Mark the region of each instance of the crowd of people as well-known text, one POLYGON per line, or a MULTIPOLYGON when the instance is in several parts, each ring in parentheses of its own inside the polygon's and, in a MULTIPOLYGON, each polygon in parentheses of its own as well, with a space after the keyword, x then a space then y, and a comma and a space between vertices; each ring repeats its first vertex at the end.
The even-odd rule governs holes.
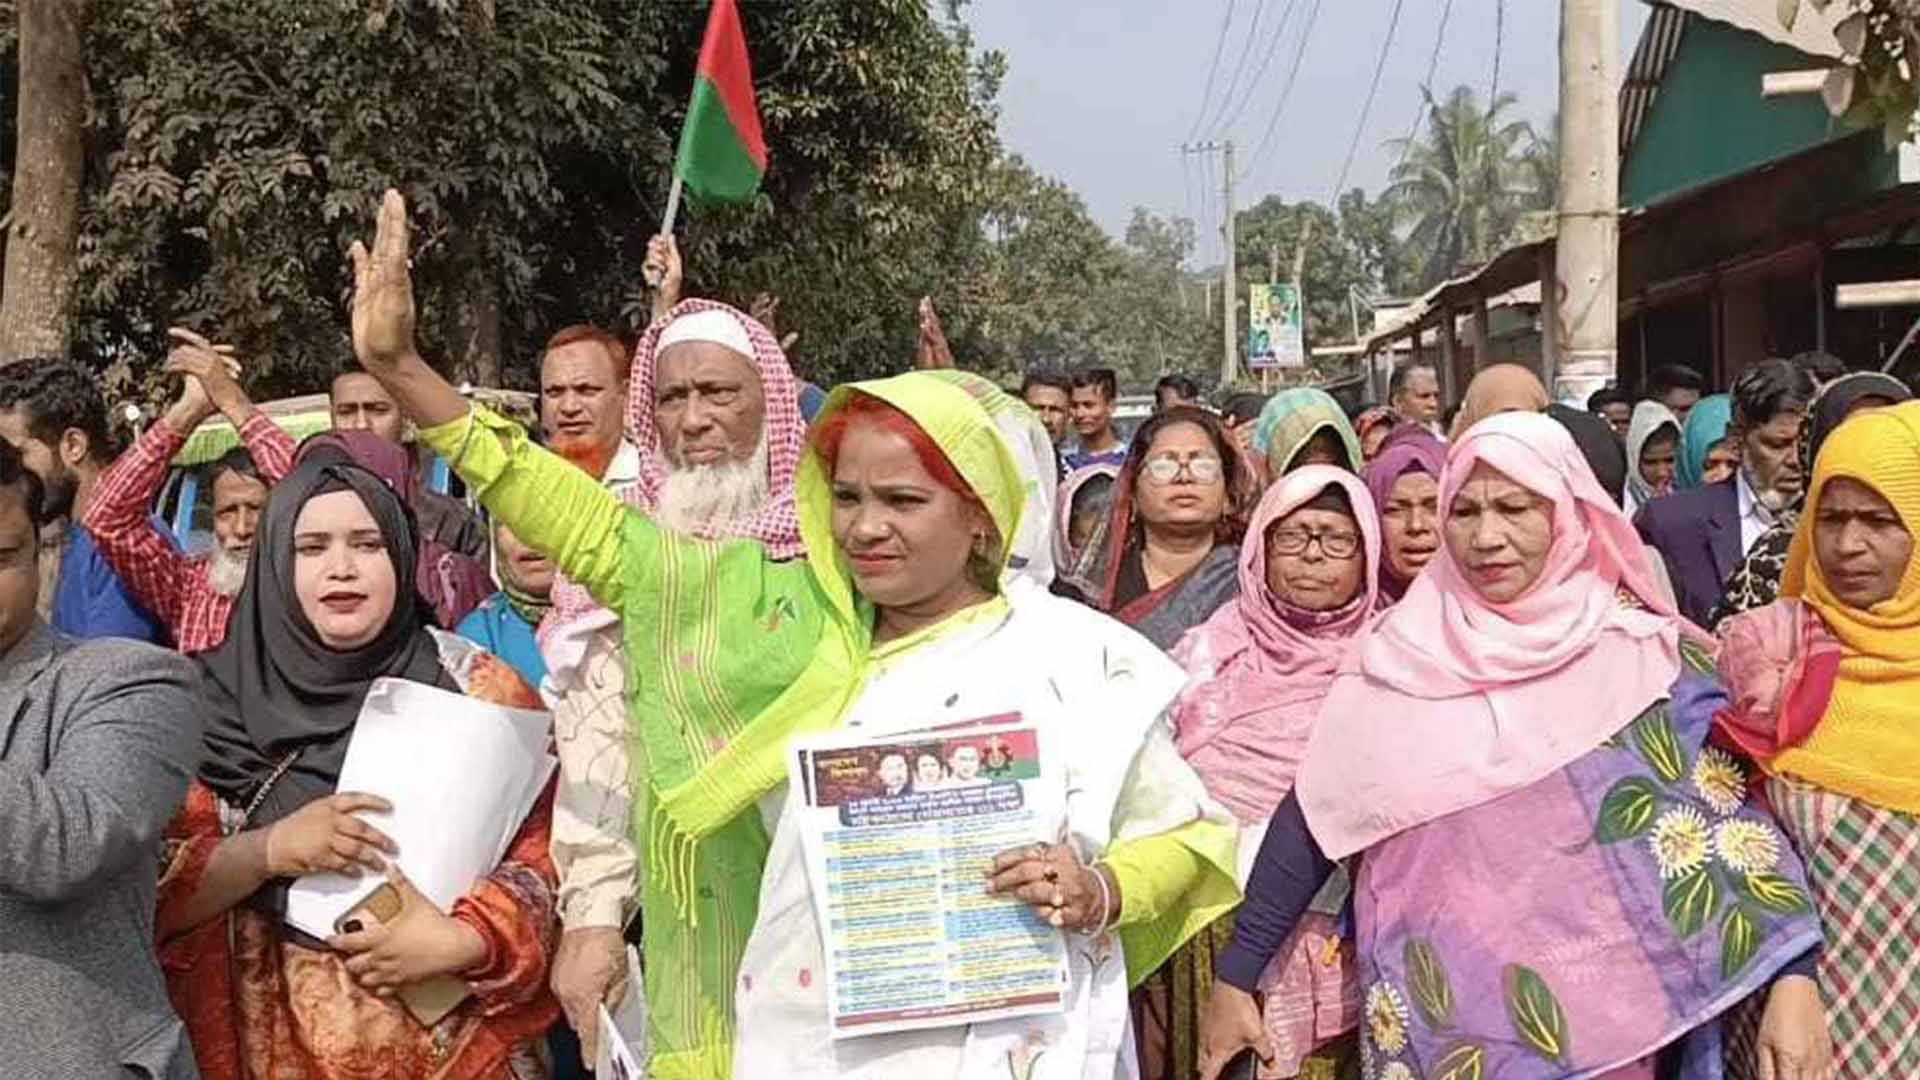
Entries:
POLYGON ((1401 365, 1384 404, 1347 407, 1318 389, 1232 395, 1209 409, 1191 378, 1163 377, 1150 418, 1125 431, 1112 370, 1032 371, 1015 393, 960 368, 924 304, 917 371, 820 390, 797 378, 767 322, 712 299, 680 299, 678 253, 664 236, 648 249, 661 297, 637 342, 585 324, 555 332, 541 355, 538 430, 468 400, 417 351, 405 204, 389 192, 369 246, 354 245, 353 366, 330 385, 331 430, 296 444, 243 390, 245 357, 186 329, 172 332, 178 398, 117 457, 98 390, 81 366, 54 360, 0 371, 0 716, 0 1051, 12 1076, 579 1077, 601 1055, 601 1006, 644 1002, 646 1070, 655 1078, 826 1077, 1755 1077, 1784 1080, 1920 1075, 1920 952, 1912 949, 1920 804, 1920 408, 1903 382, 1814 354, 1750 364, 1718 395, 1689 367, 1655 369, 1639 395, 1610 388, 1571 408, 1515 364, 1484 367, 1450 411, 1431 366, 1401 365), (842 1037, 825 975, 838 962, 806 850, 805 794, 787 779, 795 740, 843 731, 877 740, 875 798, 950 797, 1010 780, 1008 744, 939 734, 1011 715, 1065 749, 1058 819, 1045 834, 981 859, 977 889, 1067 940, 1058 1009, 842 1037), (409 881, 379 793, 340 789, 349 749, 379 684, 399 679, 490 706, 549 712, 556 771, 487 874, 444 908, 409 881), (212 544, 189 555, 152 509, 186 441, 217 414, 239 444, 207 468, 212 544), (316 937, 289 921, 295 881, 322 872, 381 879, 376 903, 316 937), (428 489, 427 453, 458 475, 465 501, 428 489))

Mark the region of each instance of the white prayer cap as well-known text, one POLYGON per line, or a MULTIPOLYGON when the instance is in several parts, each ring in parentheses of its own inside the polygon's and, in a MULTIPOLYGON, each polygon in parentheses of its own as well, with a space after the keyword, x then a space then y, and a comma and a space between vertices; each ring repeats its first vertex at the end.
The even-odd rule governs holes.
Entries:
POLYGON ((717 310, 703 310, 682 315, 674 320, 661 332, 656 345, 656 355, 677 344, 692 342, 704 342, 720 345, 738 353, 750 362, 755 359, 755 353, 747 332, 741 322, 728 312, 717 310))

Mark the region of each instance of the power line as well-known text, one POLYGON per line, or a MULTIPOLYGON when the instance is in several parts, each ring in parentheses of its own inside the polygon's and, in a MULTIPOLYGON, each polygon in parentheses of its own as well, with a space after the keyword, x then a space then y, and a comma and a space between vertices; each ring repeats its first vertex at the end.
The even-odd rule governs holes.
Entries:
POLYGON ((1237 124, 1251 102, 1272 64, 1273 59, 1281 50, 1282 41, 1299 0, 1289 0, 1269 39, 1260 67, 1248 84, 1238 104, 1219 126, 1224 130, 1230 129, 1237 124))
POLYGON ((1504 0, 1496 0, 1496 35, 1491 80, 1488 96, 1488 107, 1490 116, 1499 91, 1504 32, 1504 0))
POLYGON ((1308 12, 1288 76, 1261 138, 1250 158, 1249 176, 1263 167, 1267 152, 1295 85, 1303 63, 1304 55, 1316 25, 1321 0, 1311 0, 1308 12))
POLYGON ((1193 126, 1187 141, 1194 141, 1198 136, 1201 125, 1208 112, 1220 60, 1229 29, 1231 25, 1236 0, 1228 0, 1225 15, 1217 36, 1216 45, 1203 92, 1202 100, 1193 126))
POLYGON ((1330 206, 1338 204, 1338 197, 1343 191, 1370 115, 1391 49, 1405 0, 1395 0, 1388 29, 1383 41, 1372 82, 1367 96, 1338 180, 1328 201, 1330 206))
POLYGON ((1239 55, 1228 83, 1224 85, 1219 102, 1220 107, 1212 125, 1203 125, 1210 131, 1216 130, 1232 103, 1259 33, 1259 28, 1267 0, 1257 0, 1239 55))
POLYGON ((1193 201, 1192 163, 1184 153, 1181 158, 1183 177, 1183 186, 1185 190, 1184 207, 1185 216, 1191 221, 1195 219, 1193 201))
POLYGON ((1425 77, 1421 85, 1422 101, 1407 136, 1403 141, 1400 154, 1393 171, 1397 172, 1405 160, 1421 127, 1431 102, 1431 89, 1443 45, 1453 0, 1446 0, 1442 11, 1436 38, 1425 77))

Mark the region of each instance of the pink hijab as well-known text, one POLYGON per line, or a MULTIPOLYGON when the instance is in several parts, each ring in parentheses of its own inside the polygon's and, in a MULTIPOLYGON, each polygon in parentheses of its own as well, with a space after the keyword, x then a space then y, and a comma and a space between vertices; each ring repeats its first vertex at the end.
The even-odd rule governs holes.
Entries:
POLYGON ((1541 576, 1525 594, 1505 605, 1489 604, 1474 590, 1445 546, 1343 666, 1324 707, 1342 723, 1317 730, 1296 786, 1309 824, 1328 857, 1341 858, 1417 825, 1531 785, 1594 749, 1669 690, 1680 669, 1679 640, 1684 625, 1648 575, 1645 548, 1619 507, 1601 488, 1565 428, 1543 414, 1514 412, 1485 417, 1452 445, 1440 487, 1443 514, 1476 464, 1483 462, 1553 503, 1553 539, 1541 576))
POLYGON ((1293 470, 1267 491, 1256 510, 1239 554, 1239 596, 1181 639, 1172 655, 1190 674, 1189 688, 1175 704, 1172 716, 1177 746, 1213 794, 1244 825, 1268 819, 1291 787, 1325 697, 1342 660, 1373 610, 1378 598, 1381 530, 1368 489, 1351 472, 1323 464, 1293 470), (1343 492, 1351 504, 1362 541, 1365 578, 1361 595, 1339 611, 1312 614, 1282 603, 1272 594, 1267 581, 1267 532, 1273 525, 1332 486, 1343 492))

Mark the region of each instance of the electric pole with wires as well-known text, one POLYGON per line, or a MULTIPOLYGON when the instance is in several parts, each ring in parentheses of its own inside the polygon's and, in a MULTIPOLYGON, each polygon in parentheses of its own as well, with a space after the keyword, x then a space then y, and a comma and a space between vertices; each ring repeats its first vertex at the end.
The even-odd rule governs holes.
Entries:
POLYGON ((1217 152, 1222 155, 1222 230, 1224 249, 1224 259, 1221 272, 1223 324, 1223 348, 1220 384, 1224 387, 1232 384, 1238 373, 1238 340, 1236 331, 1237 297, 1236 293, 1237 255, 1235 232, 1235 148, 1232 140, 1181 144, 1180 151, 1187 155, 1203 155, 1217 152))

